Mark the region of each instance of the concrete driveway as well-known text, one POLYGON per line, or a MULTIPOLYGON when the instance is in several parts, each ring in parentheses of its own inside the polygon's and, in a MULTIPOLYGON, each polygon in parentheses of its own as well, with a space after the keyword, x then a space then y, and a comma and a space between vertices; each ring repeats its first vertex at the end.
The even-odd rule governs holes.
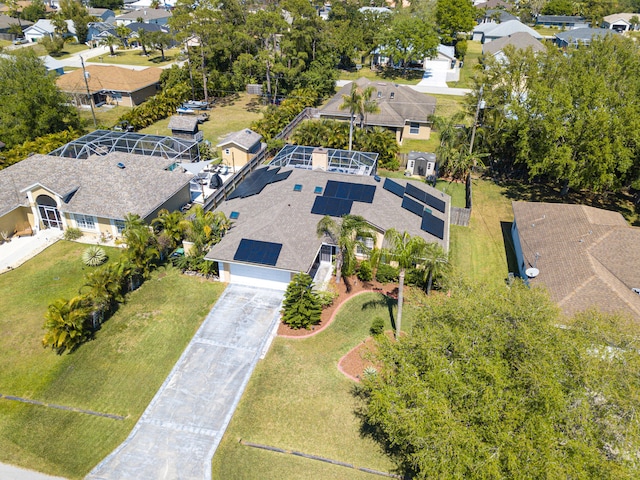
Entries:
POLYGON ((283 292, 229 284, 126 440, 99 464, 86 478, 93 480, 162 479, 211 479, 211 460, 258 360, 276 332, 283 292))

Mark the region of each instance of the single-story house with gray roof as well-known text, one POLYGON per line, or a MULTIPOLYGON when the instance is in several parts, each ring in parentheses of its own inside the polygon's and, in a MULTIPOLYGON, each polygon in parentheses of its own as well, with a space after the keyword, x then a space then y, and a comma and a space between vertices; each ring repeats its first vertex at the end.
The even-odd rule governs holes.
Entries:
POLYGON ((503 52, 507 45, 512 45, 515 50, 525 50, 530 48, 535 52, 541 52, 545 50, 545 46, 538 40, 525 32, 517 32, 512 35, 498 39, 489 43, 483 45, 482 51, 483 55, 490 55, 494 57, 499 61, 504 61, 506 58, 503 52))
POLYGON ((449 232, 450 197, 422 182, 386 179, 365 175, 352 175, 315 170, 281 167, 262 167, 251 174, 271 176, 272 180, 261 188, 255 188, 256 182, 249 176, 247 180, 250 192, 244 196, 230 195, 217 209, 233 220, 232 227, 220 242, 209 251, 205 258, 218 263, 221 281, 284 290, 296 273, 304 272, 314 276, 321 262, 331 262, 336 248, 328 238, 318 238, 316 231, 317 225, 324 215, 321 208, 323 200, 336 201, 334 196, 344 198, 344 194, 331 192, 332 184, 353 188, 355 201, 348 200, 350 213, 364 217, 375 230, 375 238, 365 240, 369 247, 381 246, 384 232, 391 228, 421 236, 425 241, 438 243, 448 250, 449 232), (425 212, 411 211, 401 205, 406 203, 421 204, 404 198, 408 195, 428 195, 430 204, 420 206, 425 212), (424 224, 420 213, 442 228, 432 234, 421 228, 424 224), (264 249, 265 256, 251 258, 256 249, 264 249), (370 197, 358 196, 366 189, 370 197), (412 188, 402 195, 408 183, 412 188))
POLYGON ((620 313, 640 321, 640 295, 633 289, 640 289, 640 257, 637 253, 637 247, 640 243, 640 228, 630 226, 620 213, 582 205, 535 202, 512 202, 514 221, 512 227, 512 236, 518 264, 518 275, 532 286, 544 286, 566 315, 572 315, 593 307, 609 313, 620 313))
MULTIPOLYGON (((415 91, 409 86, 383 82, 372 81, 365 78, 360 78, 355 83, 363 90, 371 86, 375 89, 371 99, 379 106, 379 112, 367 114, 364 123, 368 126, 377 126, 389 129, 395 132, 397 141, 401 144, 404 138, 426 140, 430 138, 431 126, 429 119, 435 112, 436 101, 434 97, 415 91)), ((339 92, 331 98, 319 113, 320 117, 344 121, 349 121, 351 116, 349 109, 339 109, 343 102, 343 95, 349 95, 352 87, 352 81, 341 88, 339 92)))
POLYGON ((615 31, 601 28, 579 28, 577 29, 571 30, 559 33, 555 35, 554 42, 559 48, 566 48, 570 46, 589 46, 594 39, 602 39, 608 35, 618 34, 615 31))
POLYGON ((589 27, 589 22, 585 17, 579 16, 557 15, 538 15, 535 20, 535 24, 550 27, 572 29, 589 27))
POLYGON ((512 20, 502 23, 491 23, 493 22, 478 25, 473 32, 473 39, 477 40, 477 34, 479 34, 479 40, 484 44, 505 37, 512 35, 518 32, 526 32, 538 40, 543 39, 541 35, 530 27, 517 20, 512 20))
POLYGON ((172 133, 170 134, 174 137, 190 140, 201 141, 203 136, 202 132, 199 131, 199 121, 197 116, 193 115, 173 115, 170 119, 168 126, 172 133))
POLYGON ((170 159, 116 152, 101 156, 92 156, 82 159, 37 154, 25 159, 0 171, 0 230, 11 234, 17 231, 75 227, 81 229, 83 233, 97 236, 118 237, 124 227, 124 220, 127 214, 137 214, 148 223, 155 217, 160 209, 176 210, 190 201, 189 182, 192 176, 179 169, 170 170, 176 161, 170 159))

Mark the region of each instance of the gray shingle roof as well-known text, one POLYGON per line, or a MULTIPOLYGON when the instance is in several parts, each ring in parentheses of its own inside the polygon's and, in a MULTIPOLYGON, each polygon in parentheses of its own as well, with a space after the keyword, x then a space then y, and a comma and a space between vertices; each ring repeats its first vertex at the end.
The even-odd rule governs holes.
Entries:
POLYGON ((506 45, 513 45, 518 50, 525 50, 530 47, 535 52, 544 51, 545 49, 544 45, 538 40, 525 32, 517 32, 512 35, 498 39, 483 45, 483 54, 488 54, 493 55, 503 50, 506 45))
POLYGON ((149 215, 160 205, 189 183, 191 175, 176 171, 171 172, 164 169, 174 161, 161 158, 121 153, 112 153, 105 156, 93 156, 87 159, 80 159, 43 155, 34 155, 20 162, 0 171, 0 216, 20 206, 29 206, 24 189, 38 184, 63 197, 73 193, 62 206, 61 211, 121 219, 128 213, 138 214, 143 218, 149 215), (118 168, 117 163, 125 164, 125 168, 118 168))
POLYGON ((219 148, 230 144, 234 144, 246 150, 248 150, 252 147, 262 139, 261 135, 249 129, 245 129, 240 131, 232 133, 225 137, 217 146, 219 148))
POLYGON ((167 18, 171 17, 172 13, 173 12, 162 9, 145 8, 138 10, 134 10, 118 16, 117 15, 116 20, 121 20, 125 19, 134 20, 141 18, 146 22, 152 20, 167 18))
POLYGON ((198 119, 196 116, 182 115, 175 115, 170 118, 168 126, 169 130, 176 131, 190 132, 192 133, 196 131, 198 127, 198 119))
POLYGON ((568 42, 566 43, 590 41, 596 38, 601 38, 607 35, 612 35, 616 33, 612 30, 599 28, 579 28, 559 33, 555 35, 556 38, 568 42))
POLYGON ((544 285, 566 314, 571 315, 593 306, 608 312, 622 312, 640 319, 640 296, 632 292, 631 288, 640 288, 640 256, 635 253, 640 242, 640 229, 630 227, 619 213, 581 205, 520 202, 513 202, 513 211, 525 260, 529 266, 534 263, 535 253, 541 254, 535 264, 541 273, 534 279, 528 281, 533 285, 544 285))
POLYGON ((578 16, 558 15, 539 15, 536 19, 536 23, 559 23, 563 24, 584 23, 587 21, 585 17, 578 16))
MULTIPOLYGON (((365 78, 361 78, 356 81, 357 85, 363 89, 373 85, 375 90, 371 99, 378 104, 380 111, 376 113, 369 113, 366 117, 366 124, 372 126, 395 127, 402 127, 409 121, 426 122, 429 116, 434 114, 437 101, 434 97, 417 92, 409 87, 385 82, 374 82, 365 78)), ((320 117, 337 117, 347 119, 351 116, 349 110, 339 108, 343 103, 343 95, 350 95, 352 83, 348 83, 335 95, 329 101, 320 111, 320 117)))
POLYGON ((535 38, 539 39, 543 38, 539 33, 521 22, 517 20, 512 20, 498 24, 493 28, 485 31, 484 38, 499 38, 508 36, 520 32, 524 32, 528 33, 535 38))
MULTIPOLYGON (((440 240, 420 229, 421 218, 400 207, 402 199, 382 188, 383 181, 377 182, 374 177, 331 173, 316 170, 290 169, 291 173, 287 179, 266 186, 260 194, 225 201, 218 209, 228 216, 235 210, 240 214, 230 231, 205 257, 211 260, 232 261, 242 238, 283 244, 276 268, 295 272, 308 271, 314 262, 323 240, 316 235, 316 227, 322 216, 310 213, 316 197, 314 187, 325 187, 328 180, 357 183, 376 186, 373 204, 354 202, 351 213, 362 216, 382 233, 392 227, 400 231, 407 231, 412 235, 418 235, 430 242, 438 242, 448 250, 450 197, 423 183, 411 182, 416 186, 445 201, 447 205, 444 215, 434 209, 432 214, 445 220, 444 239, 440 240), (297 192, 292 189, 298 183, 303 189, 297 192)), ((395 180, 404 186, 408 181, 395 180)))

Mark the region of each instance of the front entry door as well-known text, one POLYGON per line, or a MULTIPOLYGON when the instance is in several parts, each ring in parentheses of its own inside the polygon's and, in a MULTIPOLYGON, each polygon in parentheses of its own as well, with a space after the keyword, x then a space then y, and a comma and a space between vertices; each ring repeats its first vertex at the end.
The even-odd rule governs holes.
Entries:
POLYGON ((59 211, 56 207, 49 206, 43 205, 39 205, 38 208, 40 216, 45 228, 55 228, 62 229, 63 227, 59 211))

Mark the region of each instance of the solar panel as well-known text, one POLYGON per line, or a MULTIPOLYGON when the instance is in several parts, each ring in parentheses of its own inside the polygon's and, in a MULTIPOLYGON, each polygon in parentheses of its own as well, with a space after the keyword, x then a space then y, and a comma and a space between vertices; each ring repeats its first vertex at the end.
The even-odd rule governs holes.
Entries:
POLYGON ((421 229, 435 236, 440 239, 443 239, 444 233, 444 221, 440 219, 425 211, 422 216, 421 229))
POLYGON ((353 201, 331 197, 321 196, 316 196, 311 212, 311 213, 321 215, 327 215, 335 217, 341 217, 350 213, 352 207, 353 201))
POLYGON ((259 241, 242 238, 234 256, 233 260, 265 265, 275 266, 282 248, 282 244, 278 243, 259 241))
POLYGON ((424 205, 412 199, 405 195, 402 202, 401 207, 421 217, 423 216, 423 212, 425 207, 424 205))
POLYGON ((238 186, 227 198, 228 200, 236 198, 245 198, 260 193, 266 185, 284 180, 291 174, 291 170, 280 172, 280 167, 274 168, 259 168, 246 177, 238 186))
POLYGON ((383 188, 388 191, 400 197, 404 197, 405 188, 401 185, 393 181, 388 178, 385 178, 385 181, 383 185, 383 188))
POLYGON ((366 185, 348 182, 342 182, 329 180, 325 188, 324 196, 367 203, 372 203, 376 188, 374 185, 366 185))
POLYGON ((437 210, 444 213, 446 204, 445 202, 409 183, 408 183, 405 190, 405 193, 417 199, 426 204, 431 206, 437 210))

